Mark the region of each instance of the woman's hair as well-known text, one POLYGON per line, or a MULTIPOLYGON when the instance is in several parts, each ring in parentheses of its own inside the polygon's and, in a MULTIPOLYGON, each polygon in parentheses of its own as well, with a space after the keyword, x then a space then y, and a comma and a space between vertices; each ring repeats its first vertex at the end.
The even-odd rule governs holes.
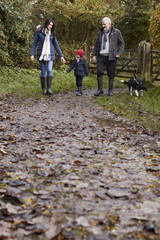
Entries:
POLYGON ((46 20, 44 25, 41 27, 41 31, 44 32, 44 31, 51 22, 53 23, 53 25, 51 29, 51 35, 55 36, 56 34, 54 21, 50 18, 51 19, 48 19, 46 20))

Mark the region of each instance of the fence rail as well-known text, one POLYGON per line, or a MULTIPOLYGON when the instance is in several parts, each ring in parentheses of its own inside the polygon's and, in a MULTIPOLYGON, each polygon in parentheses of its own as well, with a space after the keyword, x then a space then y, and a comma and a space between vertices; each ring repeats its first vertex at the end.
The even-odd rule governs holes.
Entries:
POLYGON ((134 75, 137 70, 138 55, 138 51, 133 49, 125 49, 123 54, 120 59, 117 60, 116 71, 116 76, 118 77, 129 78, 134 75))
POLYGON ((160 81, 160 52, 157 51, 159 50, 156 50, 152 49, 152 81, 160 81))
MULTIPOLYGON (((132 76, 137 75, 141 80, 154 82, 155 81, 160 81, 160 52, 158 52, 158 50, 152 48, 150 44, 145 42, 146 41, 142 41, 139 45, 139 47, 136 51, 136 49, 125 49, 123 54, 120 59, 117 60, 116 72, 116 76, 118 77, 129 78, 132 76)), ((91 72, 93 73, 97 73, 97 69, 96 64, 91 61, 91 58, 92 52, 90 52, 90 56, 89 67, 91 72)), ((105 69, 104 74, 106 71, 105 69)))

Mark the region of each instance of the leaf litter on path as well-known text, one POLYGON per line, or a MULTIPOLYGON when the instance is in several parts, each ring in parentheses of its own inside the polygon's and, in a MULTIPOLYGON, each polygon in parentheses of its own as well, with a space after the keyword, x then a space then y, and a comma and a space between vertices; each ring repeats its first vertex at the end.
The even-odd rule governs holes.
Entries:
POLYGON ((0 208, 0 239, 22 239, 26 240, 51 239, 74 239, 99 240, 118 239, 122 240, 153 239, 160 239, 160 171, 159 167, 160 161, 159 136, 150 134, 117 115, 96 105, 92 90, 85 90, 81 97, 76 97, 75 93, 57 94, 49 97, 45 96, 40 100, 27 99, 22 101, 15 96, 2 99, 0 107, 0 208))

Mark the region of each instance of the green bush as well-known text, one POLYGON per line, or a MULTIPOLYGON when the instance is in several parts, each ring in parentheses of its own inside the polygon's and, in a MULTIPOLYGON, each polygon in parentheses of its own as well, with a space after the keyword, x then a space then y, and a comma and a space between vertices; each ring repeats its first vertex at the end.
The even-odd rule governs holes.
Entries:
POLYGON ((1 65, 11 64, 16 66, 17 65, 26 66, 29 58, 26 54, 29 50, 30 46, 31 32, 31 23, 30 14, 31 16, 30 8, 31 6, 29 1, 18 0, 10 1, 6 0, 2 0, 1 2, 0 0, 0 44, 1 50, 0 55, 1 65))

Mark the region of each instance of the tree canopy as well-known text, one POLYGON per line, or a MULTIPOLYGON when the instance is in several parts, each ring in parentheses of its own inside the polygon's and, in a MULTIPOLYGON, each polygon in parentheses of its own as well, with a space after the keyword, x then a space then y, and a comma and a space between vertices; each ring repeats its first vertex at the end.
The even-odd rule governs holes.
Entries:
POLYGON ((28 51, 28 46, 31 32, 30 29, 31 20, 30 15, 30 7, 29 1, 17 0, 11 1, 5 0, 1 0, 0 3, 0 37, 1 35, 0 44, 1 48, 0 53, 0 57, 1 61, 5 63, 12 62, 24 63, 25 61, 25 57, 27 49, 28 51))
POLYGON ((10 1, 6 0, 0 0, 0 60, 2 65, 7 63, 27 66, 27 62, 29 58, 30 49, 32 44, 37 25, 43 24, 47 18, 51 18, 55 21, 57 37, 60 45, 67 54, 74 51, 74 48, 79 47, 87 47, 89 48, 93 46, 97 32, 101 27, 101 20, 105 15, 111 18, 113 26, 120 29, 124 38, 126 48, 137 48, 139 42, 143 40, 151 41, 156 47, 160 41, 157 29, 159 29, 160 12, 158 2, 157 0, 110 0, 58 0, 29 0, 25 1, 21 0, 14 0, 10 1))
POLYGON ((160 4, 159 4, 155 7, 156 8, 152 10, 151 15, 150 24, 149 31, 151 38, 151 42, 155 48, 159 49, 160 51, 160 4))
POLYGON ((148 30, 150 15, 151 4, 150 0, 123 0, 122 2, 121 0, 123 14, 121 18, 117 20, 117 24, 118 28, 120 28, 125 39, 125 42, 126 48, 137 48, 139 42, 143 40, 145 40, 149 41, 149 37, 148 30))

